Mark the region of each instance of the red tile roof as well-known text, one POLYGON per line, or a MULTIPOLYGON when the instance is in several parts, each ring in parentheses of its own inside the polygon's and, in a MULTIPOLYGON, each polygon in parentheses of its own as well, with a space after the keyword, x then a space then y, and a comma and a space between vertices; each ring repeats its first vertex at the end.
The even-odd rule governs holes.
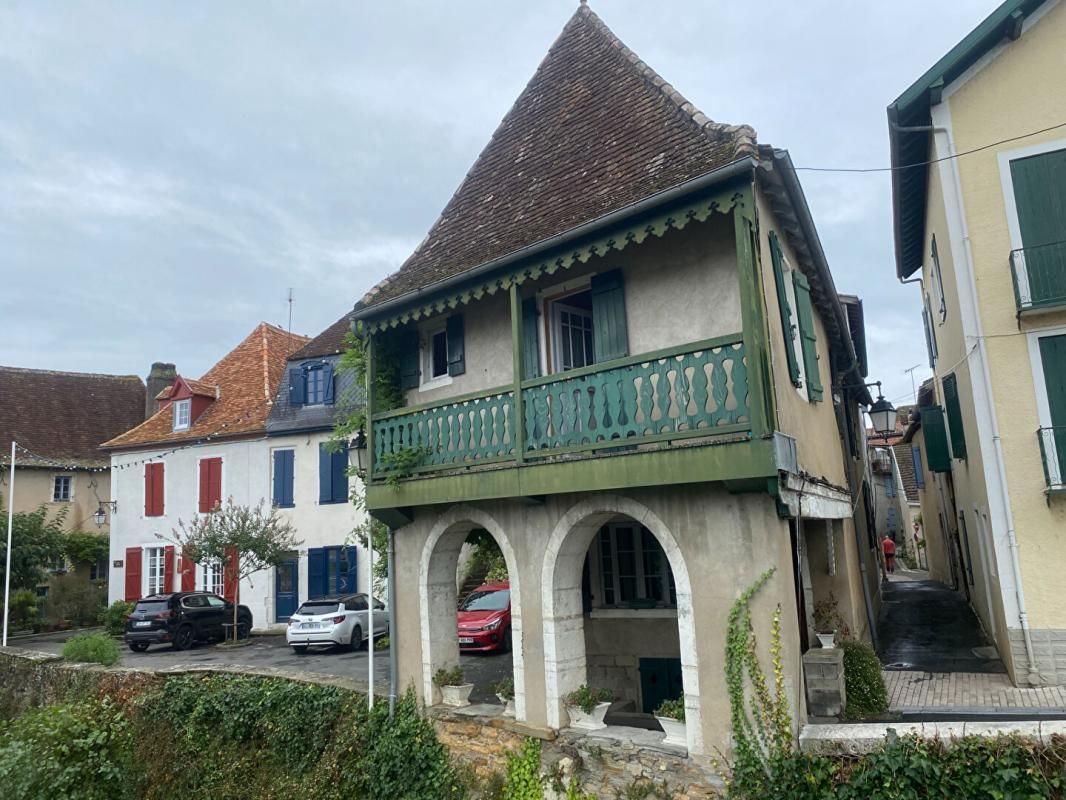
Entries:
MULTIPOLYGON (((217 393, 218 387, 204 382, 186 378, 181 378, 194 394, 214 398, 217 393)), ((154 399, 163 400, 168 398, 174 390, 176 383, 161 390, 154 399)))
POLYGON ((216 438, 264 431, 271 402, 290 355, 309 341, 308 337, 289 333, 277 327, 264 322, 195 383, 202 387, 218 388, 218 396, 187 430, 172 431, 173 411, 167 405, 142 424, 106 442, 103 446, 112 450, 137 448, 147 445, 196 441, 208 436, 216 438))
MULTIPOLYGON (((56 460, 64 465, 92 467, 105 466, 110 462, 107 456, 97 446, 143 420, 145 407, 145 385, 138 376, 50 371, 0 366, 0 459, 7 462, 11 440, 45 458, 40 466, 56 460)), ((15 463, 24 462, 25 454, 18 454, 15 463)))
POLYGON ((627 48, 585 4, 580 5, 426 237, 400 269, 366 294, 356 308, 367 308, 436 283, 590 221, 754 153, 755 132, 749 126, 729 126, 712 122, 627 48))

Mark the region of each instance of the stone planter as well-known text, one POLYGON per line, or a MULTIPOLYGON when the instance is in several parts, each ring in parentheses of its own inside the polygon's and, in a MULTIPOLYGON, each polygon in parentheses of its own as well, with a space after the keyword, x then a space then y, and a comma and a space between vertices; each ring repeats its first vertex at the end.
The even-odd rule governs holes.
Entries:
POLYGON ((514 698, 507 698, 497 693, 497 697, 504 706, 504 709, 502 715, 506 717, 515 717, 515 702, 514 698))
POLYGON ((469 697, 474 686, 471 682, 466 684, 441 686, 442 700, 443 704, 452 707, 463 707, 469 705, 469 697))
POLYGON ((816 632, 816 635, 823 649, 835 649, 835 631, 832 632, 816 632))
POLYGON ((579 706, 566 706, 570 721, 570 728, 586 730, 599 730, 607 727, 604 721, 605 715, 611 704, 610 702, 603 702, 596 705, 590 713, 585 713, 579 706))
POLYGON ((656 716, 665 734, 664 744, 682 747, 687 747, 687 730, 685 722, 666 717, 656 716))

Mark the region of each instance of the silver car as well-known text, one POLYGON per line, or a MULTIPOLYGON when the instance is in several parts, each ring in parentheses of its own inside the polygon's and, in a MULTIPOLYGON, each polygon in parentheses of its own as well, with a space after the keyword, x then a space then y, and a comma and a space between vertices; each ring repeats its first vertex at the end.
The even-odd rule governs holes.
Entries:
MULTIPOLYGON (((289 619, 286 635, 287 642, 297 654, 304 654, 310 645, 331 645, 351 650, 361 649, 368 639, 369 627, 368 595, 360 594, 334 595, 305 601, 289 619)), ((388 613, 380 600, 374 599, 374 638, 384 635, 389 633, 388 613)))

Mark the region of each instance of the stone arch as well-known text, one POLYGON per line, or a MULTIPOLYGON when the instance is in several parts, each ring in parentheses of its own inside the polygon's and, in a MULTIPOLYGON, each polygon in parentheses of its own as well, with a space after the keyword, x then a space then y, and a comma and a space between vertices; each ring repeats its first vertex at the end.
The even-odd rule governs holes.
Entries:
POLYGON ((656 514, 644 505, 628 497, 608 494, 589 497, 578 502, 565 513, 556 525, 547 543, 542 574, 542 606, 544 635, 547 718, 549 726, 560 728, 563 717, 563 697, 586 681, 587 669, 581 589, 582 571, 586 554, 597 532, 610 519, 619 516, 629 517, 649 530, 662 546, 673 573, 675 584, 689 753, 703 753, 703 740, 699 696, 698 662, 690 575, 675 536, 656 514))
POLYGON ((479 528, 487 530, 499 545, 508 570, 511 589, 511 620, 513 675, 515 687, 515 716, 519 721, 526 718, 526 697, 523 661, 522 613, 520 574, 513 546, 497 521, 488 512, 469 505, 459 505, 451 508, 438 517, 423 547, 419 571, 420 619, 424 699, 428 706, 433 703, 435 689, 432 680, 437 669, 457 664, 459 655, 456 627, 456 610, 457 602, 455 578, 460 550, 470 531, 479 528))

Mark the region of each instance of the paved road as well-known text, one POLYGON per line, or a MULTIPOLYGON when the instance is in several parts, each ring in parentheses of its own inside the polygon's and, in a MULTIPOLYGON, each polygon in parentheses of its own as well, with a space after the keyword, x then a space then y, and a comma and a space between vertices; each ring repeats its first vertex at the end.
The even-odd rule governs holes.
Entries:
MULTIPOLYGON (((133 653, 123 646, 120 650, 120 666, 160 669, 180 665, 244 665, 310 672, 351 679, 366 684, 368 676, 368 654, 366 650, 347 652, 331 648, 312 648, 306 655, 298 656, 287 646, 283 635, 255 636, 249 646, 231 649, 210 645, 198 645, 188 651, 176 652, 168 646, 153 646, 144 653, 133 653)), ((460 660, 467 678, 476 684, 471 698, 475 702, 498 702, 491 688, 494 683, 511 674, 512 666, 511 655, 463 655, 460 660)), ((12 646, 58 654, 62 653, 63 643, 72 633, 62 633, 8 641, 12 646)), ((388 684, 388 651, 376 651, 374 661, 375 682, 379 688, 388 684)))

